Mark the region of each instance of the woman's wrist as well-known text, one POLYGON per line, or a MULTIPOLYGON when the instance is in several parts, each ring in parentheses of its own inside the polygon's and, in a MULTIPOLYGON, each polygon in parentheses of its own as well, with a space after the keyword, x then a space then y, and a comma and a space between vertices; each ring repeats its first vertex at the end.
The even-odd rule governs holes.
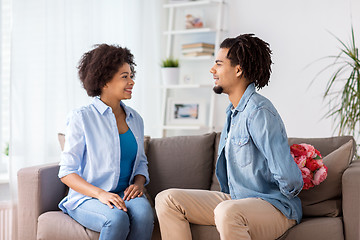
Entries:
POLYGON ((141 175, 136 175, 134 178, 134 184, 139 185, 140 185, 144 186, 146 182, 146 180, 145 176, 141 175))
POLYGON ((94 196, 92 197, 99 199, 102 193, 106 192, 106 191, 100 188, 97 188, 94 192, 94 196))

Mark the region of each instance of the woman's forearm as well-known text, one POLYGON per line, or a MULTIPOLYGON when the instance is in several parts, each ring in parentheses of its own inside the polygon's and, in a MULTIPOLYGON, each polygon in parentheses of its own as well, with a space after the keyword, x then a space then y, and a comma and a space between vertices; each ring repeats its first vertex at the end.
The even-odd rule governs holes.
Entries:
POLYGON ((146 179, 145 176, 139 174, 140 175, 136 175, 134 178, 134 184, 139 184, 144 185, 146 183, 146 179))
POLYGON ((99 198, 100 194, 105 191, 91 184, 86 181, 76 173, 72 173, 70 174, 65 176, 61 178, 61 181, 65 184, 70 188, 77 192, 90 197, 99 198))

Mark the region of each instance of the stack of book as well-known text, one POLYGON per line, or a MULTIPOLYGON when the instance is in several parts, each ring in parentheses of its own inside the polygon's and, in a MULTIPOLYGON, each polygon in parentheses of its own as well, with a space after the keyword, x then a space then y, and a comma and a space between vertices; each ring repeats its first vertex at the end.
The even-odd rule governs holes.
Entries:
POLYGON ((190 44, 186 44, 182 45, 182 55, 186 57, 207 56, 211 56, 214 55, 214 50, 215 46, 214 44, 204 43, 192 43, 190 44))

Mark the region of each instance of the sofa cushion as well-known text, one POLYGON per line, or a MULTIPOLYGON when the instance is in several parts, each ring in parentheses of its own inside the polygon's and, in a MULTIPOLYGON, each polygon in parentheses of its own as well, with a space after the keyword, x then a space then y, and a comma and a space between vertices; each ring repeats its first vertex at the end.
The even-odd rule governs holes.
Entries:
POLYGON ((282 237, 278 238, 278 240, 293 240, 316 239, 329 239, 344 240, 342 218, 338 217, 334 218, 324 217, 320 217, 318 218, 314 218, 302 219, 302 222, 298 225, 296 225, 287 231, 282 237))
POLYGON ((351 139, 351 140, 341 146, 323 158, 323 162, 328 168, 328 175, 326 179, 321 184, 307 190, 304 190, 300 192, 299 196, 302 201, 303 213, 304 216, 339 216, 341 213, 341 203, 342 181, 342 175, 345 170, 349 165, 353 157, 354 151, 353 147, 355 142, 351 139))
POLYGON ((193 240, 220 240, 220 236, 215 226, 205 225, 190 224, 192 237, 193 240))
POLYGON ((170 188, 201 189, 209 189, 211 182, 214 153, 214 145, 215 133, 192 136, 182 136, 162 138, 152 138, 149 143, 147 152, 150 181, 149 185, 146 187, 153 200, 158 192, 170 188))
POLYGON ((95 240, 99 239, 99 233, 88 229, 84 227, 78 223, 70 217, 61 211, 51 211, 43 214, 39 216, 38 220, 38 224, 37 239, 41 239, 62 240, 67 239, 88 240, 95 240))

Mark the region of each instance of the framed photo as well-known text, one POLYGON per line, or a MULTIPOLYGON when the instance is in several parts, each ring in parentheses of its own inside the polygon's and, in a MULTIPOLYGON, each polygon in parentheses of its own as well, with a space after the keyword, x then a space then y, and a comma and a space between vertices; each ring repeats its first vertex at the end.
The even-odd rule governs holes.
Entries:
POLYGON ((206 106, 205 101, 198 99, 179 99, 169 98, 167 108, 167 125, 198 125, 200 126, 205 125, 205 118, 206 106))

